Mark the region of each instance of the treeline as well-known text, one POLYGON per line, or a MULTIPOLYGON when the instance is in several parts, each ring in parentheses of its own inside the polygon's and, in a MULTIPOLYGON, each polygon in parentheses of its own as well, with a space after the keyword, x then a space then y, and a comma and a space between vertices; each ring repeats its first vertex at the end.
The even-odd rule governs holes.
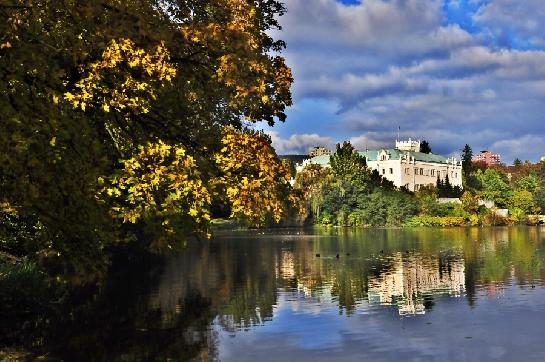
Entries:
POLYGON ((471 150, 468 145, 462 152, 464 169, 464 189, 452 186, 447 178, 443 180, 438 179, 435 186, 424 187, 415 193, 404 188, 396 189, 392 183, 380 176, 378 172, 367 167, 365 158, 359 155, 348 141, 341 145, 337 145, 336 152, 331 156, 330 169, 313 164, 306 167, 297 174, 295 187, 304 191, 308 220, 315 224, 346 226, 438 226, 493 225, 523 223, 534 223, 538 220, 530 216, 539 213, 542 207, 545 211, 545 165, 535 166, 518 165, 517 174, 505 172, 505 168, 484 168, 480 165, 471 165, 471 150), (459 202, 441 203, 438 198, 459 198, 459 202), (502 215, 497 209, 508 209, 509 216, 502 215))

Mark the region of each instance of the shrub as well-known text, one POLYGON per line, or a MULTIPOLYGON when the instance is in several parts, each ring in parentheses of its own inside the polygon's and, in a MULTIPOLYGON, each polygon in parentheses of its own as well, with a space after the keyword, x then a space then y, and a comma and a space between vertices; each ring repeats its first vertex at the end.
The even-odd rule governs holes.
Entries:
POLYGON ((415 216, 408 220, 405 224, 405 226, 412 227, 442 227, 463 226, 467 224, 465 218, 462 217, 452 216, 441 217, 435 216, 419 215, 421 216, 415 216))

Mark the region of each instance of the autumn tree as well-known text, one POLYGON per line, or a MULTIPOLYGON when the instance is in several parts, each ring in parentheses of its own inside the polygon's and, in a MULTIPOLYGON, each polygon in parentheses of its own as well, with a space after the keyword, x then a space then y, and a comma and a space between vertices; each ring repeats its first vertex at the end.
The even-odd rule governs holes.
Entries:
POLYGON ((22 228, 38 230, 32 238, 14 238, 6 228, 0 228, 0 238, 19 241, 0 244, 3 250, 14 255, 31 256, 45 265, 52 274, 77 283, 99 279, 108 264, 108 249, 117 242, 132 240, 127 231, 157 229, 158 234, 170 235, 174 224, 196 227, 192 230, 200 233, 208 202, 204 191, 197 196, 184 188, 201 183, 207 187, 218 174, 216 155, 222 151, 225 126, 241 131, 247 123, 264 121, 271 125, 286 118, 285 108, 291 104, 292 73, 279 54, 285 44, 270 37, 271 30, 280 28, 276 18, 285 11, 281 2, 266 0, 165 1, 141 0, 126 2, 103 0, 85 2, 65 1, 61 6, 54 0, 7 0, 0 4, 0 123, 0 217, 9 218, 22 228), (162 176, 156 182, 155 171, 162 176), (174 194, 181 187, 181 195, 174 194))
POLYGON ((214 159, 220 175, 213 180, 214 192, 218 193, 226 198, 231 206, 231 216, 251 226, 264 226, 269 219, 277 223, 281 221, 291 206, 298 208, 300 203, 296 195, 292 193, 290 184, 291 170, 279 159, 271 145, 270 139, 263 134, 253 131, 240 132, 231 127, 226 127, 223 133, 221 150, 215 154, 214 159))
POLYGON ((320 218, 321 208, 323 200, 323 192, 325 187, 333 182, 332 172, 330 168, 320 166, 320 165, 311 164, 304 167, 301 171, 297 173, 294 187, 303 192, 303 200, 305 200, 307 208, 312 214, 313 218, 320 218))

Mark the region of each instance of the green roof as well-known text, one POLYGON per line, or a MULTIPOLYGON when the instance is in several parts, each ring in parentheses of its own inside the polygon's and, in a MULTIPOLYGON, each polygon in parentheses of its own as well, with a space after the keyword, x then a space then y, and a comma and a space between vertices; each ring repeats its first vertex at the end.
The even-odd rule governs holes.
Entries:
POLYGON ((309 163, 313 164, 322 165, 320 166, 328 165, 330 162, 330 155, 319 155, 321 156, 316 156, 312 158, 309 159, 309 163))
MULTIPOLYGON (((434 154, 428 154, 420 152, 413 152, 403 151, 396 149, 385 149, 389 156, 390 156, 390 160, 399 160, 401 156, 407 153, 407 152, 418 161, 425 162, 447 164, 447 159, 446 157, 434 154)), ((378 154, 383 150, 368 150, 366 151, 360 151, 358 152, 360 155, 365 157, 367 161, 378 161, 378 154)), ((330 160, 330 155, 321 155, 308 159, 311 164, 325 165, 329 164, 330 160)))

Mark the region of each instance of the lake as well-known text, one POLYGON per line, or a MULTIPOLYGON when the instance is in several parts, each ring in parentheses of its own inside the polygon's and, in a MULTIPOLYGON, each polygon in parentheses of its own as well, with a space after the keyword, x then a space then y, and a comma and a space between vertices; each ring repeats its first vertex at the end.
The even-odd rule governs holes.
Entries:
POLYGON ((70 360, 167 360, 277 361, 366 360, 390 361, 405 360, 433 361, 486 360, 545 360, 545 228, 540 227, 494 228, 400 229, 295 229, 223 233, 208 241, 191 243, 185 251, 167 258, 159 266, 134 268, 118 272, 107 284, 93 307, 59 332, 59 343, 52 354, 70 360))

